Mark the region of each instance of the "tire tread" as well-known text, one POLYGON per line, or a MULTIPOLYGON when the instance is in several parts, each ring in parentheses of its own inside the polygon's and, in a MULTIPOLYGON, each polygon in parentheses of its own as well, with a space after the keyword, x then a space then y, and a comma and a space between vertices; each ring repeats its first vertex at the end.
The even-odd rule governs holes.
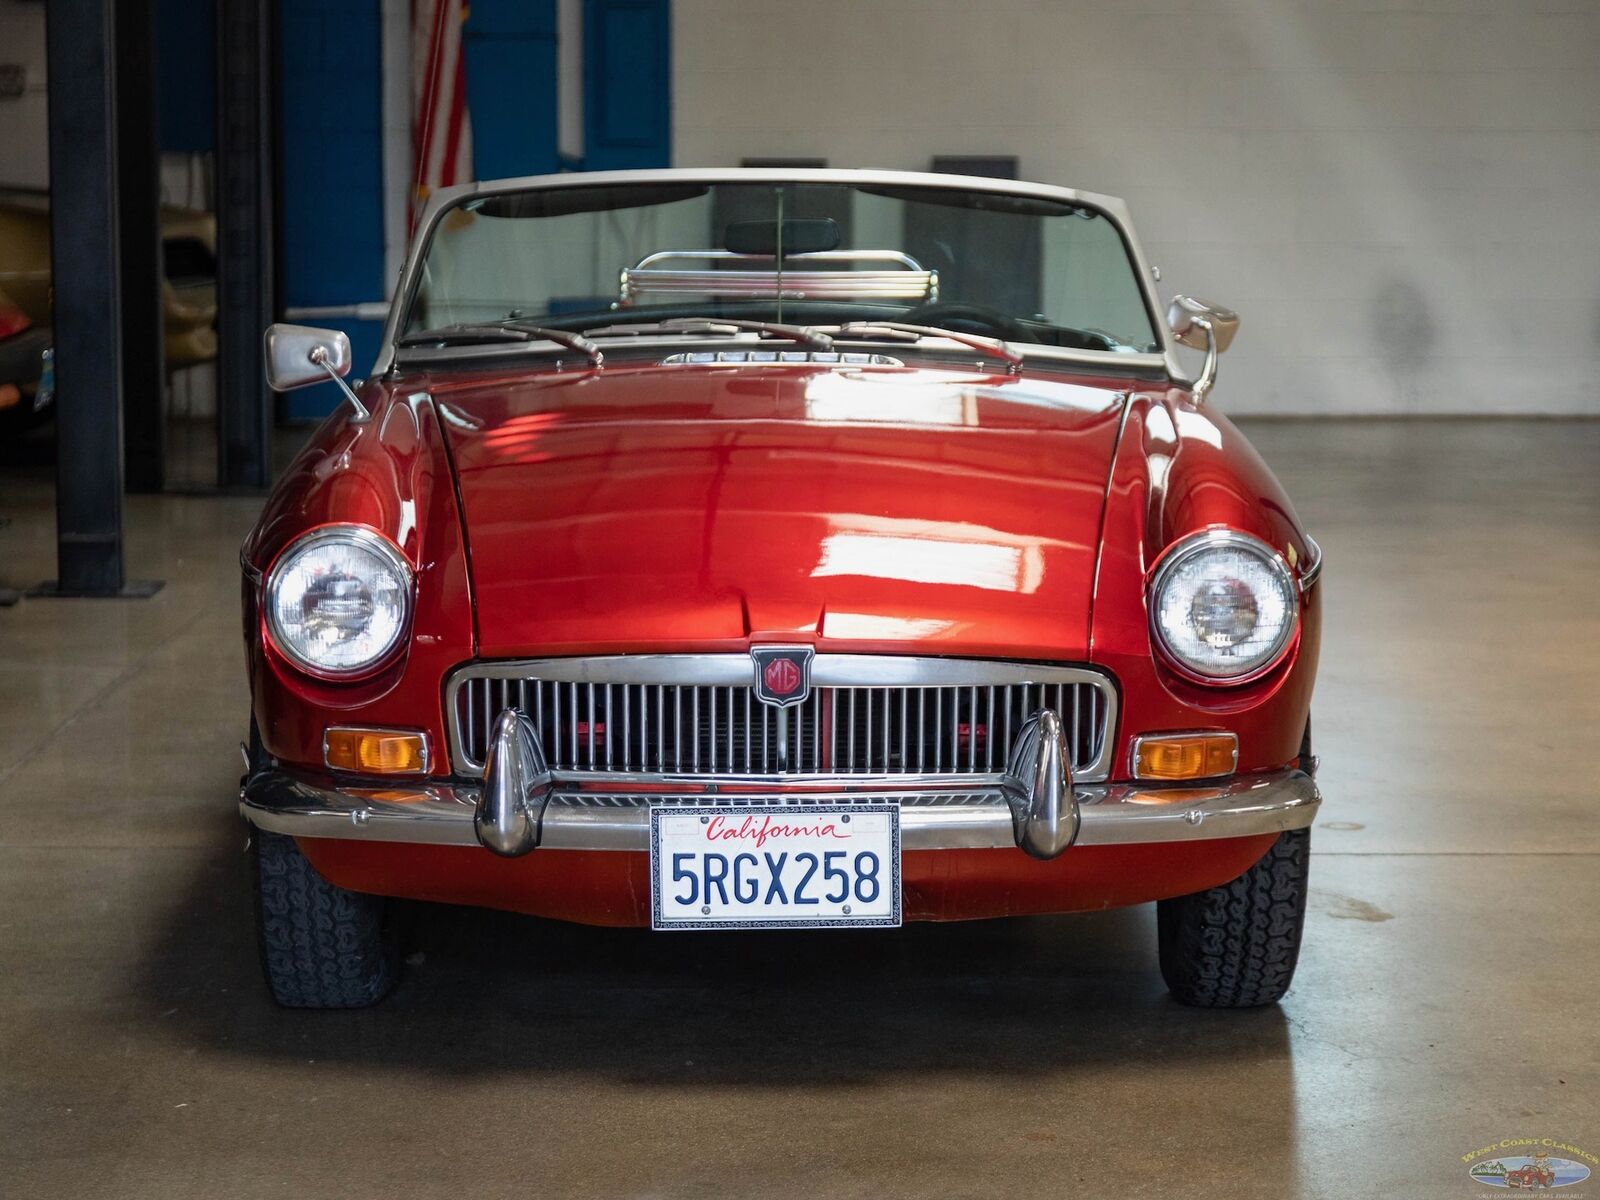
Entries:
POLYGON ((1260 860, 1238 878, 1206 891, 1158 902, 1158 937, 1161 971, 1175 999, 1195 1007, 1244 1008, 1274 1004, 1287 992, 1293 977, 1301 944, 1308 886, 1310 829, 1284 831, 1260 860))
POLYGON ((357 1008, 370 1006, 384 998, 398 980, 398 948, 386 924, 387 899, 345 890, 325 881, 288 836, 255 829, 253 833, 257 926, 264 975, 276 1003, 289 1008, 357 1008))

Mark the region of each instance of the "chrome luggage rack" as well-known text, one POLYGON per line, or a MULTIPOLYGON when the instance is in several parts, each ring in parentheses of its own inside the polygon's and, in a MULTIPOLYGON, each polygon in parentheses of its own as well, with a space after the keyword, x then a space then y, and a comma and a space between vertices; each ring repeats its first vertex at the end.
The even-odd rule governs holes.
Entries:
POLYGON ((782 262, 800 264, 799 270, 778 269, 776 256, 715 249, 683 249, 654 252, 620 273, 619 307, 628 307, 641 297, 695 295, 798 299, 861 300, 879 299, 936 302, 939 297, 938 271, 923 268, 917 260, 902 252, 887 250, 830 250, 785 255, 782 262), (771 264, 771 270, 748 269, 661 267, 657 263, 696 261, 718 264, 771 264), (893 264, 883 269, 851 269, 817 264, 851 264, 855 263, 893 264))

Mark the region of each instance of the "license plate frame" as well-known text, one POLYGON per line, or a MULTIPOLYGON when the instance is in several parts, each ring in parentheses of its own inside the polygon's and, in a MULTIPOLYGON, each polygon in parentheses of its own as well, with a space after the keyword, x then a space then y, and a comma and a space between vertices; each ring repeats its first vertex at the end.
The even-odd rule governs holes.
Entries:
MULTIPOLYGON (((652 930, 686 930, 838 929, 896 928, 902 925, 902 858, 900 805, 893 803, 851 804, 774 804, 733 806, 710 803, 650 806, 649 855, 652 930), (713 819, 722 818, 725 828, 741 829, 747 819, 762 822, 783 824, 827 817, 841 818, 833 826, 857 823, 856 832, 868 834, 867 851, 883 850, 877 876, 890 908, 880 912, 876 899, 871 913, 851 912, 843 900, 833 900, 832 909, 844 904, 845 911, 820 912, 815 917, 794 911, 793 903, 771 916, 700 913, 689 917, 669 910, 676 906, 664 902, 663 847, 679 842, 685 833, 709 827, 713 819), (858 824, 865 817, 871 825, 858 824)), ((811 854, 810 849, 793 850, 794 845, 810 845, 810 840, 772 836, 759 845, 762 859, 771 845, 790 846, 779 853, 811 854)), ((779 869, 780 882, 789 872, 779 869)), ((818 827, 829 823, 824 820, 815 822, 818 827)))

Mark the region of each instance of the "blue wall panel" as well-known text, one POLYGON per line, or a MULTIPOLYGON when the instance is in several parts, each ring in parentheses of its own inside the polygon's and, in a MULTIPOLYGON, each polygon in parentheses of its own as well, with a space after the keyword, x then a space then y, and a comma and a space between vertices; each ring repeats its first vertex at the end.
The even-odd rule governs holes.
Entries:
POLYGON ((557 17, 555 0, 471 0, 464 37, 467 101, 472 125, 476 178, 491 179, 553 172, 557 169, 558 135, 557 17))
MULTIPOLYGON (((339 306, 380 299, 385 293, 382 60, 379 0, 282 0, 279 31, 282 50, 282 259, 284 302, 289 307, 339 306)), ((558 170, 557 16, 555 0, 473 0, 464 34, 468 100, 473 129, 475 176, 488 179, 558 170)), ((670 0, 584 0, 586 169, 670 165, 670 0)), ((287 408, 292 418, 317 418, 336 406, 341 396, 331 384, 290 394, 287 408)), ((358 372, 372 362, 382 330, 376 322, 327 321, 350 334, 358 372)), ((177 33, 193 40, 192 23, 176 22, 177 33)), ((161 0, 176 15, 190 10, 176 0, 161 0)))
MULTIPOLYGON (((379 0, 284 0, 280 9, 282 169, 281 251, 284 304, 290 307, 347 305, 382 298, 385 293, 384 260, 382 62, 379 0)), ((293 419, 320 417, 338 404, 341 394, 330 384, 289 394, 287 410, 293 419)), ((350 333, 355 350, 355 371, 364 373, 376 351, 377 331, 371 322, 325 321, 350 333)))
POLYGON ((583 166, 589 170, 664 167, 671 163, 670 0, 584 0, 585 120, 586 145, 583 166))

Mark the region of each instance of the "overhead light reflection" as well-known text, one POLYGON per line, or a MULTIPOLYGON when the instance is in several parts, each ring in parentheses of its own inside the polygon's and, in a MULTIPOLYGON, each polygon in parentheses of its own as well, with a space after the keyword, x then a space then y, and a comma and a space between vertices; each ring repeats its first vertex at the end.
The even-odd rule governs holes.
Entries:
POLYGON ((947 541, 858 532, 836 532, 824 538, 818 563, 812 577, 851 576, 894 579, 919 583, 964 586, 1029 595, 1037 590, 1043 578, 1043 556, 1038 546, 1009 546, 990 543, 947 541))
POLYGON ((876 614, 829 612, 824 619, 824 633, 829 638, 863 640, 909 640, 928 639, 951 632, 958 626, 954 621, 932 618, 901 617, 876 614))
POLYGON ((988 375, 949 374, 930 377, 929 373, 899 374, 888 371, 858 372, 833 371, 815 374, 805 381, 805 404, 807 417, 821 422, 868 422, 979 427, 982 423, 979 409, 982 402, 1098 412, 1115 402, 1111 394, 1102 389, 1070 384, 1025 384, 988 375))
POLYGON ((860 421, 904 424, 977 425, 976 398, 966 387, 943 383, 918 382, 908 383, 893 379, 829 372, 811 376, 805 383, 805 408, 808 419, 824 422, 860 421))
POLYGON ((1180 409, 1176 413, 1177 432, 1183 437, 1203 441, 1220 450, 1222 446, 1222 437, 1220 429, 1203 412, 1180 409))

